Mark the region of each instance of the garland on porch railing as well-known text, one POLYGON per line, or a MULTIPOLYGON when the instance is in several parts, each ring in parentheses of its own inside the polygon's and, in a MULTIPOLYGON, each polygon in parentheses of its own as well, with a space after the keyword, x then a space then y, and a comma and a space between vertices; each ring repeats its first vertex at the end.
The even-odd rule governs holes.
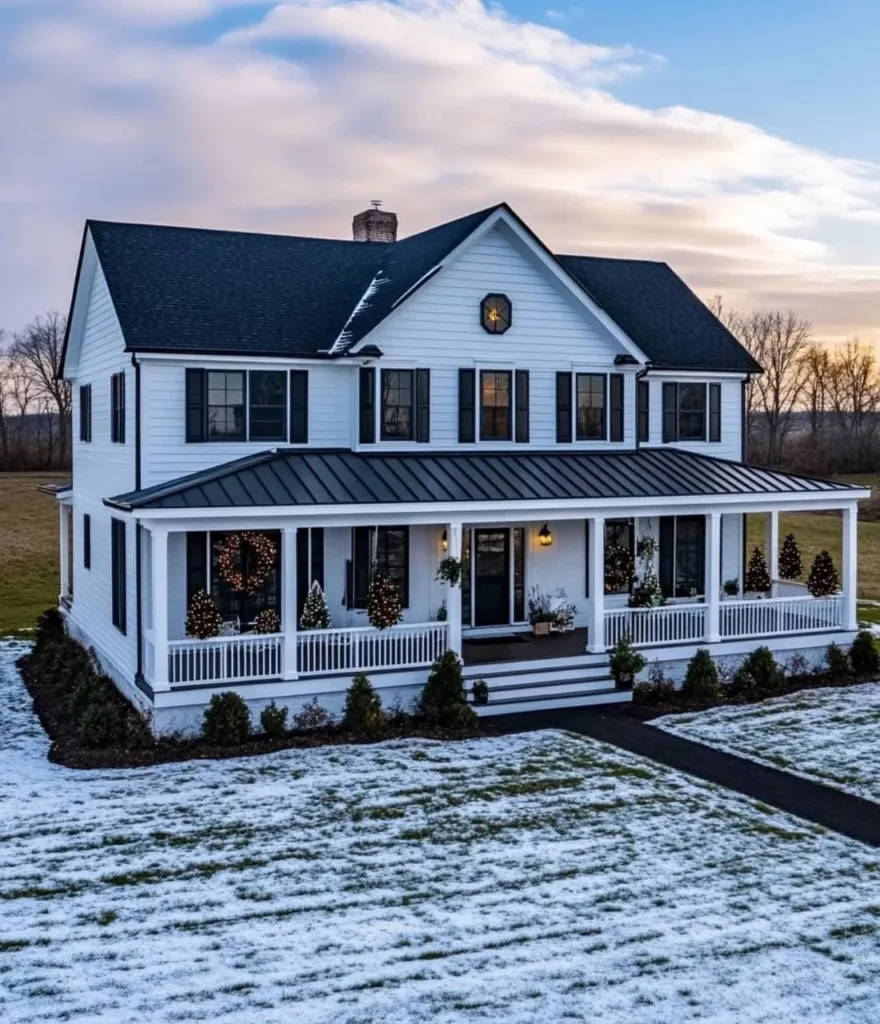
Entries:
POLYGON ((807 586, 811 594, 815 597, 824 597, 837 593, 840 589, 840 579, 831 555, 828 551, 821 551, 814 559, 807 581, 807 586))
POLYGON ((367 607, 368 620, 374 628, 381 629, 389 628, 399 623, 402 618, 402 606, 398 588, 394 581, 388 576, 383 574, 376 574, 371 581, 368 592, 367 607))
POLYGON ((187 636, 202 639, 219 636, 222 622, 221 616, 212 597, 205 590, 200 590, 193 595, 185 618, 185 631, 187 636))
POLYGON ((245 594, 253 594, 265 584, 276 564, 277 550, 275 543, 265 534, 249 531, 238 534, 234 533, 225 537, 218 548, 218 567, 221 578, 235 590, 245 594))
POLYGON ((329 610, 325 596, 318 581, 314 580, 304 603, 299 626, 304 630, 329 629, 331 622, 329 610))

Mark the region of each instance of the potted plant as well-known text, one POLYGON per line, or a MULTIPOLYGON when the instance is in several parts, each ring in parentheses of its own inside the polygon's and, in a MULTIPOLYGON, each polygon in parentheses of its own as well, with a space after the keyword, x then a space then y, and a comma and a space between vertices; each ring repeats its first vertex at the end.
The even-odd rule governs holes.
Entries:
POLYGON ((553 599, 549 603, 550 610, 553 617, 550 627, 552 632, 565 632, 573 629, 577 608, 568 598, 565 590, 560 588, 553 599))
POLYGON ((447 621, 448 615, 447 607, 445 601, 443 601, 440 606, 437 613, 437 621, 442 622, 447 621))
POLYGON ((646 665, 646 660, 642 654, 634 648, 629 636, 623 636, 614 647, 609 660, 612 675, 618 689, 632 690, 635 677, 646 665))
POLYGON ((474 705, 484 705, 488 704, 489 698, 489 688, 487 683, 482 679, 477 679, 472 685, 472 696, 474 705))
POLYGON ((549 635, 552 625, 556 620, 556 614, 550 610, 550 597, 542 592, 536 585, 530 588, 528 603, 528 618, 535 636, 549 635))
POLYGON ((450 586, 457 586, 461 580, 462 570, 462 564, 461 560, 452 556, 446 556, 439 561, 435 579, 450 586))
POLYGON ((733 578, 723 582, 723 594, 728 597, 737 597, 739 594, 739 582, 738 578, 733 578))

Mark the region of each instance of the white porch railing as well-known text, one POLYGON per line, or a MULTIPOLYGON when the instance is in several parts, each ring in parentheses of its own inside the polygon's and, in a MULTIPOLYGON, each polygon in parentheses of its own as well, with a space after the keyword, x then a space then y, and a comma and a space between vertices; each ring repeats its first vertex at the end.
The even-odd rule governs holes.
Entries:
POLYGON ((191 639, 168 642, 168 680, 171 685, 201 682, 212 683, 228 683, 240 681, 279 678, 282 670, 282 653, 284 638, 283 634, 247 634, 206 639, 191 639))
POLYGON ((741 600, 722 602, 720 606, 720 630, 722 637, 729 639, 805 633, 843 627, 843 594, 823 598, 809 597, 788 597, 763 600, 741 600))
POLYGON ((700 640, 705 636, 706 605, 701 604, 673 604, 647 608, 629 608, 608 610, 605 614, 605 647, 613 647, 626 635, 635 646, 669 643, 679 641, 684 642, 700 640))
POLYGON ((428 666, 448 649, 448 622, 431 622, 419 624, 401 624, 384 630, 362 627, 303 631, 296 635, 298 672, 299 676, 364 671, 381 668, 414 668, 428 666))

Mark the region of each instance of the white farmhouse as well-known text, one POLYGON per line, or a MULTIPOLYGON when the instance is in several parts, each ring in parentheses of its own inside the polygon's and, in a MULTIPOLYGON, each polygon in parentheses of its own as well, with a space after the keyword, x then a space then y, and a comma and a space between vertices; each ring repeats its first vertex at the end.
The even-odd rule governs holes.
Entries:
POLYGON ((744 460, 744 387, 761 368, 666 264, 553 254, 505 203, 398 241, 396 215, 374 208, 355 216, 352 241, 89 221, 85 226, 62 370, 74 391, 73 484, 60 490, 61 603, 67 622, 129 697, 151 713, 157 731, 195 728, 212 693, 234 688, 257 709, 271 699, 296 711, 313 695, 335 712, 354 671, 366 670, 387 700, 414 696, 432 660, 449 647, 462 656, 467 679, 485 678, 491 693, 483 714, 626 699, 609 680, 608 649, 625 634, 652 659, 679 668, 701 645, 718 657, 739 655, 764 642, 780 653, 818 651, 856 631, 857 505, 866 489, 748 466, 744 460), (776 582, 779 512, 833 510, 843 512, 843 593, 821 598, 776 582), (726 597, 723 583, 744 578, 744 515, 769 512, 765 551, 774 583, 765 594, 726 597), (405 610, 400 625, 377 631, 367 621, 367 589, 378 571, 395 581, 405 610), (200 590, 212 595, 224 623, 220 637, 186 636, 187 606, 200 590), (566 600, 576 608, 568 630, 535 637, 529 625, 530 601, 556 608, 566 600), (301 629, 302 603, 315 580, 327 595, 330 629, 301 629), (462 585, 451 587, 435 578, 441 558, 459 559, 462 585), (652 568, 666 601, 648 605, 642 586, 652 568), (257 615, 268 607, 277 612, 280 631, 257 633, 257 615), (251 589, 236 588, 236 556, 242 542, 251 589), (631 608, 634 585, 645 606, 631 608), (624 578, 630 555, 636 583, 624 578))

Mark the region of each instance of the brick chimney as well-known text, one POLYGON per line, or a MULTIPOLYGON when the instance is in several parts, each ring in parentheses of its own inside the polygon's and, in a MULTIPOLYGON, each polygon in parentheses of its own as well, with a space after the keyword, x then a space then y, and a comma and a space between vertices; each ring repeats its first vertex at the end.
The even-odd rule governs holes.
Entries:
POLYGON ((372 200, 371 208, 356 214, 352 221, 353 241, 390 243, 396 241, 398 222, 396 213, 381 210, 381 200, 372 200))

